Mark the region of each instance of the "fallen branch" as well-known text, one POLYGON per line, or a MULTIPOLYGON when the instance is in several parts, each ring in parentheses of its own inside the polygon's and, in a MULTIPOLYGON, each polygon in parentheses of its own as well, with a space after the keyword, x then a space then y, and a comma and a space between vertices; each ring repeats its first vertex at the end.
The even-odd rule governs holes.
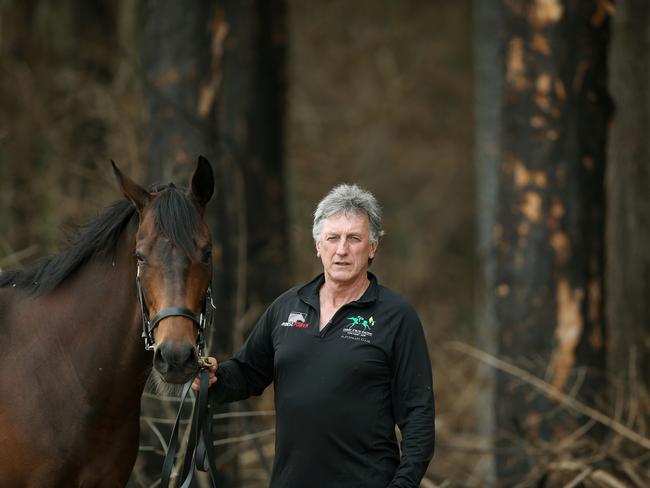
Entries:
POLYGON ((463 343, 454 341, 446 343, 447 347, 472 357, 500 370, 518 378, 540 390, 567 407, 581 414, 586 416, 607 427, 629 440, 645 448, 650 450, 650 439, 635 432, 626 426, 597 410, 564 393, 564 392, 543 380, 524 370, 478 349, 463 343))
POLYGON ((602 470, 597 470, 590 474, 589 478, 590 478, 608 487, 613 488, 627 488, 627 485, 608 473, 602 470))
POLYGON ((266 436, 271 435, 275 433, 275 428, 271 428, 269 429, 263 430, 256 433, 215 440, 212 445, 216 446, 235 443, 242 442, 266 436))
MULTIPOLYGON (((211 417, 216 420, 227 418, 255 417, 264 416, 274 416, 275 412, 271 410, 264 410, 262 411, 252 411, 234 412, 230 412, 215 414, 211 417)), ((174 424, 176 419, 170 418, 161 418, 145 416, 140 416, 141 420, 161 424, 174 424)), ((190 422, 190 419, 180 421, 181 424, 186 424, 190 422)))

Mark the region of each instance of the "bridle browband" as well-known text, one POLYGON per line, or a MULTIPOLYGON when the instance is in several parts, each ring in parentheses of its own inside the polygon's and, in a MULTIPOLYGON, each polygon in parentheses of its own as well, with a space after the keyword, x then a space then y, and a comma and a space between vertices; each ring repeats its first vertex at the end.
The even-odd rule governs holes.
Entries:
POLYGON ((146 305, 140 277, 141 273, 140 263, 137 267, 136 281, 142 319, 142 336, 146 350, 153 350, 155 346, 155 342, 153 338, 153 332, 157 325, 164 319, 173 316, 180 316, 188 318, 198 327, 199 333, 197 339, 197 350, 200 358, 203 352, 205 344, 205 336, 204 331, 207 323, 211 323, 212 313, 216 308, 212 300, 211 281, 209 282, 204 295, 203 307, 201 312, 197 314, 187 307, 168 307, 161 310, 150 319, 148 309, 146 305))

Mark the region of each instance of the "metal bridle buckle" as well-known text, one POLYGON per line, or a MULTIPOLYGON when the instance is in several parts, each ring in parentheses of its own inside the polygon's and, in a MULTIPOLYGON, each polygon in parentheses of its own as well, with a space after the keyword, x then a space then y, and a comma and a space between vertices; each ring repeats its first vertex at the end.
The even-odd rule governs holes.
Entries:
POLYGON ((210 368, 212 364, 209 359, 208 357, 200 356, 198 362, 200 371, 201 370, 208 369, 210 368))

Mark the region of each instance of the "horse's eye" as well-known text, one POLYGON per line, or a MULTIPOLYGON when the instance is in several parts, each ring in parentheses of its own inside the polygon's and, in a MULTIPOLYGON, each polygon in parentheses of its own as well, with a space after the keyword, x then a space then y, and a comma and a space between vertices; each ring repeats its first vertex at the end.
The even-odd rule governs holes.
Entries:
POLYGON ((135 254, 136 258, 139 264, 140 263, 144 263, 145 261, 145 257, 138 251, 136 251, 135 254))
POLYGON ((203 261, 205 262, 209 262, 211 259, 212 253, 212 249, 210 248, 208 248, 203 251, 203 261))

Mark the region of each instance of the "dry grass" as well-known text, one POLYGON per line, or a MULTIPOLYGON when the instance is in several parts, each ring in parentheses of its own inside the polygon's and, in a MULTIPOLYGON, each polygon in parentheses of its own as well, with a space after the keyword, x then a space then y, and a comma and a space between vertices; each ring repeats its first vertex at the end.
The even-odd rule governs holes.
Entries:
MULTIPOLYGON (((641 382, 634 377, 610 379, 612 401, 599 407, 585 404, 572 395, 559 390, 540 378, 523 369, 461 342, 448 342, 445 348, 452 354, 448 359, 463 370, 479 371, 476 367, 479 362, 519 380, 528 388, 544 395, 555 403, 554 415, 559 417, 562 413, 577 414, 585 421, 573 432, 552 441, 545 441, 524 435, 509 440, 518 451, 516 455, 525 457, 531 468, 527 478, 515 484, 490 482, 489 461, 495 453, 493 438, 476 433, 466 438, 463 432, 467 412, 479 412, 481 408, 474 403, 482 397, 487 385, 478 383, 478 374, 467 386, 473 390, 470 401, 465 403, 465 411, 453 409, 448 415, 443 414, 444 424, 438 428, 442 453, 432 464, 429 475, 435 480, 448 482, 450 486, 477 487, 481 486, 560 487, 569 488, 580 486, 591 488, 645 487, 650 485, 650 439, 646 425, 650 417, 650 396, 641 382), (475 362, 473 368, 468 362, 475 362)), ((452 383, 459 378, 451 378, 452 383)))

